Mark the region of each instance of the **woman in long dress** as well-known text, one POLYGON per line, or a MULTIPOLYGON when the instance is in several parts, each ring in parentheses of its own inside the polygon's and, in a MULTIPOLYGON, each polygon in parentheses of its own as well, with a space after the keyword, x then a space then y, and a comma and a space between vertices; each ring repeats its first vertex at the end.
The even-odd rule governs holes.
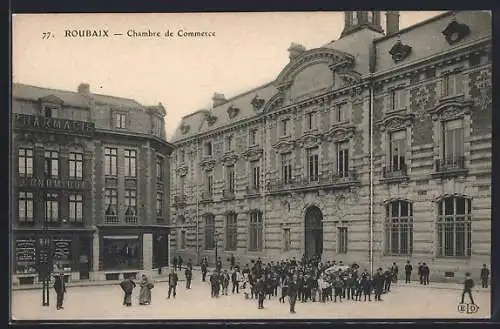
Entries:
POLYGON ((154 285, 148 277, 144 274, 143 273, 142 278, 140 284, 141 290, 140 288, 139 300, 139 304, 142 305, 147 305, 151 304, 151 290, 154 286, 154 285))

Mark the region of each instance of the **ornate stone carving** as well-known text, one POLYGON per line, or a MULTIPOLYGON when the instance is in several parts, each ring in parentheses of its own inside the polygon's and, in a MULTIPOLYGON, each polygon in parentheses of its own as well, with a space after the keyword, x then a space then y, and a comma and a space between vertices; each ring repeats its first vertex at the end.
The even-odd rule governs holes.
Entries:
POLYGON ((260 147, 251 147, 247 149, 242 155, 245 159, 249 161, 253 161, 257 160, 261 158, 263 154, 263 149, 260 147))
POLYGON ((334 126, 324 135, 331 141, 338 141, 352 138, 354 135, 355 131, 355 127, 353 126, 334 126))
POLYGON ((258 112, 262 112, 265 102, 265 100, 261 98, 258 97, 258 95, 254 95, 256 96, 252 99, 251 104, 254 110, 258 112))
POLYGON ((422 86, 417 88, 414 95, 415 95, 414 102, 417 106, 424 107, 424 108, 428 105, 431 100, 432 97, 431 92, 429 88, 431 88, 428 86, 422 86))
POLYGON ((227 152, 223 155, 222 160, 222 162, 226 165, 231 165, 235 164, 238 158, 238 157, 235 153, 231 151, 232 152, 227 152))
POLYGON ((211 113, 207 113, 206 115, 206 119, 209 126, 211 126, 216 122, 217 118, 216 116, 215 116, 211 113))
POLYGON ((390 131, 404 129, 410 126, 415 118, 414 114, 399 114, 398 113, 391 115, 387 116, 383 119, 377 122, 377 124, 380 128, 381 131, 389 130, 390 131))
POLYGON ((451 45, 461 41, 462 40, 470 34, 470 29, 468 25, 462 23, 458 23, 455 19, 442 31, 442 33, 445 37, 446 41, 451 45))
POLYGON ((362 101, 362 88, 358 87, 354 88, 353 88, 350 93, 351 101, 353 103, 358 103, 362 101))
POLYGON ((461 101, 452 100, 442 103, 438 106, 428 111, 434 121, 439 120, 449 120, 461 117, 466 114, 470 114, 470 107, 473 103, 470 101, 461 101))
POLYGON ((269 99, 267 103, 265 103, 263 109, 260 111, 265 112, 269 112, 275 109, 276 108, 278 108, 283 104, 284 100, 281 94, 278 93, 269 99))
POLYGON ((235 107, 231 104, 227 110, 228 115, 230 119, 232 119, 236 116, 237 116, 240 111, 240 109, 235 107))
POLYGON ((316 133, 317 134, 307 134, 303 136, 297 141, 298 145, 304 148, 310 148, 319 146, 322 142, 324 137, 320 134, 316 133))
POLYGON ((479 75, 473 83, 475 87, 478 91, 477 95, 474 95, 473 100, 474 104, 481 110, 486 110, 491 107, 492 103, 492 91, 491 70, 488 69, 480 71, 479 75))
POLYGON ((190 128, 191 127, 183 122, 180 127, 181 132, 182 134, 186 134, 189 130, 190 128))
POLYGON ((176 167, 176 171, 179 176, 183 177, 187 175, 188 169, 186 166, 181 166, 177 168, 176 167))
POLYGON ((51 94, 40 98, 38 99, 40 103, 40 104, 44 105, 45 104, 52 104, 60 106, 62 106, 64 102, 62 99, 56 96, 51 94))
POLYGON ((354 71, 347 71, 349 72, 341 73, 339 71, 338 75, 344 84, 344 86, 350 86, 358 84, 360 81, 361 83, 361 75, 358 73, 354 71))
POLYGON ((399 40, 394 45, 389 51, 390 56, 391 55, 394 62, 398 63, 402 61, 408 57, 410 55, 412 51, 412 47, 408 45, 404 44, 399 40))
POLYGON ((288 153, 292 151, 295 147, 295 141, 289 140, 282 140, 272 146, 276 151, 278 153, 288 153))
POLYGON ((207 157, 209 158, 203 158, 201 162, 200 163, 201 168, 205 170, 210 170, 214 168, 216 161, 211 157, 207 157))

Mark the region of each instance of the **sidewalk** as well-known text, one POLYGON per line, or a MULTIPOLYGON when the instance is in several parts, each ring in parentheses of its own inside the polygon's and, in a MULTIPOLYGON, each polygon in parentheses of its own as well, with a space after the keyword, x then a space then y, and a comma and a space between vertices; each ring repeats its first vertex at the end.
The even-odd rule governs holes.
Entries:
MULTIPOLYGON (((405 284, 403 280, 398 280, 398 283, 394 286, 401 287, 409 287, 427 289, 439 289, 458 290, 462 290, 463 286, 462 284, 452 283, 448 283, 432 282, 428 285, 422 285, 417 281, 413 281, 409 284, 405 284)), ((121 282, 118 280, 107 280, 103 281, 80 281, 68 283, 65 285, 68 287, 79 287, 94 286, 117 285, 121 282)), ((155 282, 168 282, 168 275, 171 270, 167 270, 160 275, 157 274, 152 277, 155 282)), ((13 286, 13 290, 27 290, 40 289, 42 288, 41 284, 35 284, 33 285, 13 286)), ((180 281, 185 281, 184 273, 184 269, 176 271, 180 281)), ((202 274, 200 273, 193 275, 193 280, 198 280, 202 274)), ((193 266, 193 271, 201 271, 200 266, 193 266)), ((491 291, 488 289, 476 288, 475 291, 491 291)), ((208 268, 209 273, 214 268, 208 268)))

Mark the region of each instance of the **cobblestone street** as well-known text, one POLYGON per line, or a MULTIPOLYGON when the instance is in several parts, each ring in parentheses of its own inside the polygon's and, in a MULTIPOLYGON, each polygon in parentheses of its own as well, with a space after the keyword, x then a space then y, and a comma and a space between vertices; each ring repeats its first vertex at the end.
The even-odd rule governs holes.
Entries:
POLYGON ((139 287, 135 289, 133 297, 133 307, 126 308, 121 304, 123 296, 121 288, 117 285, 108 286, 69 287, 65 300, 64 310, 57 311, 55 305, 55 292, 51 291, 50 307, 41 307, 42 290, 30 290, 14 291, 12 298, 12 319, 17 320, 66 320, 157 319, 255 319, 262 318, 267 319, 276 318, 287 319, 291 318, 326 319, 352 319, 371 318, 375 319, 408 318, 412 319, 423 318, 490 318, 490 292, 484 289, 474 291, 474 297, 479 309, 477 313, 472 315, 462 314, 457 311, 461 291, 457 289, 449 289, 426 287, 413 283, 409 286, 395 285, 390 294, 384 295, 382 302, 363 302, 345 301, 341 303, 296 303, 297 314, 289 314, 289 304, 280 304, 275 297, 265 301, 263 310, 258 310, 256 300, 245 300, 242 295, 222 296, 218 299, 211 299, 209 284, 195 281, 191 290, 186 290, 183 282, 179 282, 177 299, 166 299, 168 288, 166 283, 157 283, 153 291, 152 306, 138 306, 139 287))

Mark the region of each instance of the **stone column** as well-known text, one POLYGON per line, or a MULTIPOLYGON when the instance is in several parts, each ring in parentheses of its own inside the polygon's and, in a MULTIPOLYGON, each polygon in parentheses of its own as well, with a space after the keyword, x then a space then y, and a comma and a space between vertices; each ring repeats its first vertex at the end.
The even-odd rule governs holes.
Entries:
POLYGON ((99 274, 100 256, 100 241, 99 232, 95 231, 93 235, 92 244, 92 258, 93 256, 92 263, 92 269, 93 271, 89 274, 91 275, 90 279, 93 280, 97 280, 102 279, 100 273, 99 274))
POLYGON ((151 233, 144 233, 143 236, 143 241, 142 245, 143 249, 143 268, 144 272, 150 275, 152 274, 152 268, 153 246, 153 234, 151 233))

